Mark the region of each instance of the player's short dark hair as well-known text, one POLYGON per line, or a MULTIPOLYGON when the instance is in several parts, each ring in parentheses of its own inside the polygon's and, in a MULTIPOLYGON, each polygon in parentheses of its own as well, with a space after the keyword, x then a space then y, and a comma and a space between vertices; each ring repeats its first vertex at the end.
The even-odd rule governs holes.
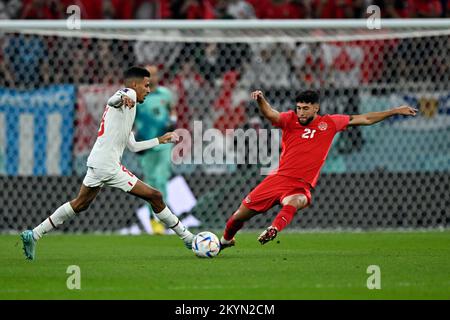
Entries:
POLYGON ((300 102, 303 103, 309 103, 314 104, 319 103, 320 99, 319 92, 317 91, 311 90, 307 90, 299 93, 296 98, 296 103, 300 102))
POLYGON ((141 67, 133 66, 125 71, 124 75, 124 79, 137 78, 151 77, 150 76, 150 72, 146 69, 141 67))

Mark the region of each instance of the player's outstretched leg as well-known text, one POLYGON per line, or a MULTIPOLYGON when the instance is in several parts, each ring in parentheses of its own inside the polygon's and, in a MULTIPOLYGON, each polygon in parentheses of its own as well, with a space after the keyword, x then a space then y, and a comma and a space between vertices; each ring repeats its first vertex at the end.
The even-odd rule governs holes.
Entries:
POLYGON ((26 259, 31 260, 35 260, 35 249, 37 241, 42 238, 43 235, 49 232, 75 215, 75 214, 87 209, 90 204, 98 193, 101 187, 90 188, 82 185, 77 198, 60 206, 55 212, 32 230, 26 230, 20 234, 21 240, 23 244, 23 248, 26 259))
POLYGON ((250 209, 241 204, 238 210, 231 216, 227 222, 223 235, 220 240, 221 247, 220 251, 226 248, 231 247, 235 245, 235 241, 234 237, 237 232, 242 228, 245 222, 254 216, 257 212, 250 209))
POLYGON ((173 214, 163 201, 163 197, 161 192, 153 188, 138 180, 134 187, 130 191, 130 193, 136 196, 149 202, 155 214, 159 220, 163 222, 166 226, 174 231, 183 241, 186 247, 190 250, 192 249, 192 243, 194 236, 182 223, 177 216, 173 214))
POLYGON ((301 194, 295 194, 285 197, 281 202, 283 206, 282 210, 278 214, 275 218, 271 226, 270 226, 263 232, 262 232, 258 238, 258 240, 262 245, 266 243, 275 239, 278 233, 282 231, 287 225, 289 225, 298 210, 307 206, 308 204, 308 199, 305 195, 301 194))

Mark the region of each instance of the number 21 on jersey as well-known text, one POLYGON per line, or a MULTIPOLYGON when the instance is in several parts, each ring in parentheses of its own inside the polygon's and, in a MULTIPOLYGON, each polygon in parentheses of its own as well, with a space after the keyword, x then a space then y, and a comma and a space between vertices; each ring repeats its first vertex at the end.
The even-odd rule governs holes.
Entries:
POLYGON ((309 139, 307 138, 311 139, 313 138, 316 131, 317 130, 308 129, 310 128, 305 128, 304 131, 303 135, 302 133, 302 138, 309 139))

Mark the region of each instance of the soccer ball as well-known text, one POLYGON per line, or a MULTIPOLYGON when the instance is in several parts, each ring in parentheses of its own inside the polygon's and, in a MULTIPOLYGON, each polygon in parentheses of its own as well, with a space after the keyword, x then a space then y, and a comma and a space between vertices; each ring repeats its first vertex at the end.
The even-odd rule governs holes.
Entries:
POLYGON ((192 244, 192 249, 196 256, 201 257, 205 257, 212 258, 219 254, 220 248, 220 242, 218 238, 214 233, 208 231, 204 231, 197 234, 194 238, 192 244))

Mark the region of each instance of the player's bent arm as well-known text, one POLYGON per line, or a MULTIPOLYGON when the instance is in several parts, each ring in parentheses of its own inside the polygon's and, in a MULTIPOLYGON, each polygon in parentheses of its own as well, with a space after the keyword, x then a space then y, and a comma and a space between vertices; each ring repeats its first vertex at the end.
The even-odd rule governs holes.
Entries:
POLYGON ((112 107, 114 108, 118 108, 122 106, 123 105, 122 96, 117 93, 110 97, 108 101, 107 100, 107 105, 112 107))
POLYGON ((400 106, 400 107, 384 111, 378 112, 372 112, 364 114, 358 115, 351 115, 350 120, 348 126, 352 126, 371 125, 379 122, 384 120, 389 117, 396 115, 407 115, 416 116, 417 110, 409 106, 400 106))
POLYGON ((273 109, 271 105, 268 102, 260 91, 255 91, 257 92, 252 93, 258 104, 259 108, 266 119, 267 119, 274 123, 278 123, 280 119, 280 114, 277 110, 273 109))
POLYGON ((121 89, 119 90, 112 96, 108 99, 107 105, 112 107, 114 108, 118 108, 122 107, 125 101, 124 102, 124 97, 127 97, 133 101, 131 102, 136 102, 136 93, 133 89, 125 88, 126 89, 121 89))

